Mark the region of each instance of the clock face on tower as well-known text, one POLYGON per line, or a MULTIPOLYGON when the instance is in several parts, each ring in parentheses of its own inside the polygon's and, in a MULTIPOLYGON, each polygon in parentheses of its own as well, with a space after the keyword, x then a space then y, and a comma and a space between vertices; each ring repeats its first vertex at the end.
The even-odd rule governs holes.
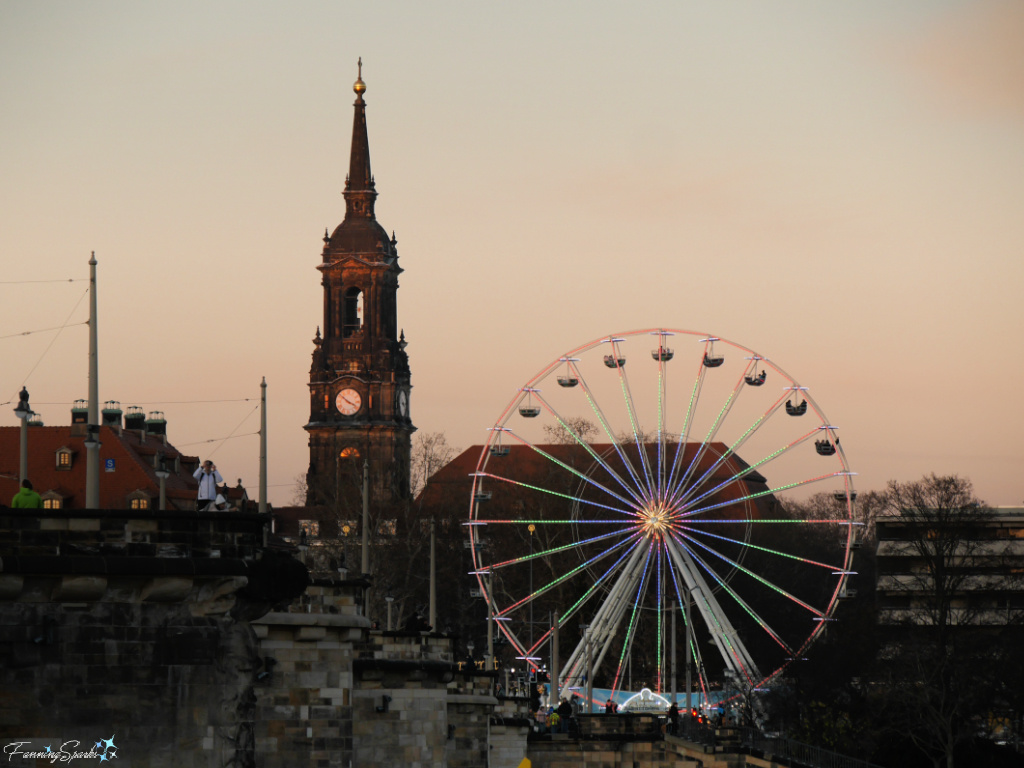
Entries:
POLYGON ((361 396, 355 389, 347 388, 339 391, 336 397, 336 407, 341 414, 349 416, 353 415, 359 411, 361 407, 361 396))
POLYGON ((408 393, 403 390, 398 393, 398 412, 400 416, 404 418, 408 415, 408 393))

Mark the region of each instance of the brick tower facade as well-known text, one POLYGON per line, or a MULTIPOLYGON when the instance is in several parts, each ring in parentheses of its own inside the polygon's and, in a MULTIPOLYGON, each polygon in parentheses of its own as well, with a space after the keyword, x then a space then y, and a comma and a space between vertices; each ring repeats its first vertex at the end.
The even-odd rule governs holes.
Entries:
POLYGON ((349 171, 344 192, 346 207, 345 218, 332 234, 325 233, 321 270, 324 302, 322 330, 317 329, 310 373, 310 416, 305 428, 309 434, 310 462, 307 477, 307 504, 335 507, 341 519, 358 519, 364 464, 368 470, 371 508, 375 510, 406 501, 409 496, 411 434, 415 430, 410 415, 410 371, 404 335, 397 327, 397 293, 400 273, 396 242, 376 220, 374 209, 377 194, 371 171, 360 60, 359 76, 355 84, 354 119, 349 171))

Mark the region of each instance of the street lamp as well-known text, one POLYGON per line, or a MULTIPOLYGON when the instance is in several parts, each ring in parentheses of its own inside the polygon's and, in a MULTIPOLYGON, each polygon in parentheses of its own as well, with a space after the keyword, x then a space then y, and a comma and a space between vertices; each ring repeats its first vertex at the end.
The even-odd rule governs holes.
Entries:
POLYGON ((159 480, 159 505, 158 509, 161 511, 166 511, 166 481, 170 473, 167 468, 164 455, 161 451, 158 456, 155 473, 159 480))
POLYGON ((23 483, 27 479, 28 469, 27 429, 29 416, 33 413, 29 404, 29 394, 24 385, 19 395, 19 402, 13 411, 20 421, 20 452, 19 483, 23 483))
POLYGON ((529 535, 529 548, 530 552, 529 565, 529 593, 530 597, 529 610, 529 646, 531 653, 533 649, 533 625, 534 621, 533 606, 533 536, 536 529, 535 525, 531 523, 528 527, 529 535))

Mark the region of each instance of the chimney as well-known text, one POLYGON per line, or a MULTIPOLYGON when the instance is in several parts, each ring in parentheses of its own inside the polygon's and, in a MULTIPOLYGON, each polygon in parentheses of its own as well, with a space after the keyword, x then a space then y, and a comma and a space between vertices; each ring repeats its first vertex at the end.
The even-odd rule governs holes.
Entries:
POLYGON ((74 401, 71 413, 71 436, 84 437, 87 435, 88 414, 88 401, 83 399, 79 399, 74 401))
POLYGON ((166 422, 163 411, 151 411, 145 421, 145 429, 147 434, 166 436, 166 422))
POLYGON ((125 415, 124 421, 124 425, 126 429, 145 431, 145 416, 141 408, 137 406, 129 406, 125 415))
POLYGON ((122 411, 120 401, 105 401, 102 411, 102 416, 101 421, 102 425, 107 426, 120 428, 122 424, 122 411))

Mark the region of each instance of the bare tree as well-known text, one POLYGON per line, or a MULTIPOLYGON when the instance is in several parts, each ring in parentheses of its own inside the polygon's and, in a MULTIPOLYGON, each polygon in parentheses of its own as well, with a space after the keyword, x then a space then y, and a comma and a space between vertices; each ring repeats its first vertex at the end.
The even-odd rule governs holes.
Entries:
POLYGON ((555 444, 574 444, 578 442, 593 443, 599 432, 598 427, 584 417, 567 417, 561 425, 545 424, 543 428, 547 442, 555 444))
POLYGON ((888 669, 887 702, 893 726, 906 735, 937 767, 953 768, 954 749, 974 734, 972 719, 991 705, 988 699, 998 676, 998 643, 994 646, 992 633, 978 626, 984 609, 978 589, 999 555, 997 542, 989 540, 985 531, 994 513, 977 499, 969 479, 933 474, 913 483, 890 482, 885 493, 885 509, 879 520, 879 590, 904 605, 902 626, 894 628, 885 655, 888 669))
POLYGON ((416 435, 413 441, 411 460, 411 476, 412 498, 419 496, 433 475, 460 453, 460 449, 454 447, 449 444, 444 432, 433 432, 416 435))

